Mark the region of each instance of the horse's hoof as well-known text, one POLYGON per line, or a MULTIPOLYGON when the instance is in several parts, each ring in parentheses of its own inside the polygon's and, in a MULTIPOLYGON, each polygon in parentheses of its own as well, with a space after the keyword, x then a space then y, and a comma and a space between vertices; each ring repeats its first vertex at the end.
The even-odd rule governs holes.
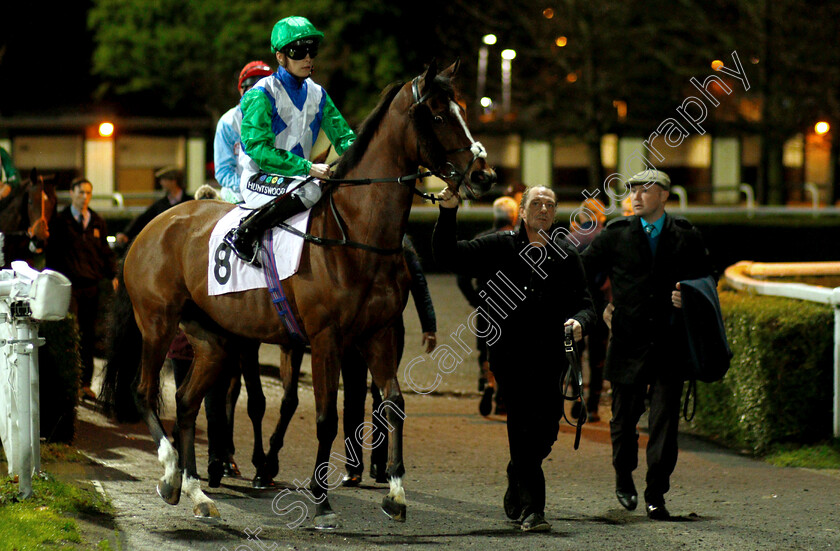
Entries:
POLYGON ((176 488, 164 481, 159 481, 156 488, 158 495, 167 503, 171 505, 175 505, 179 504, 181 491, 180 487, 176 488))
POLYGON ((271 478, 263 477, 265 476, 256 475, 252 481, 252 488, 257 489, 267 489, 276 486, 274 482, 271 478))
POLYGON ((401 504, 389 496, 384 496, 381 508, 392 520, 400 522, 406 522, 406 516, 407 508, 405 504, 401 504))
POLYGON ((203 502, 195 504, 193 511, 195 517, 203 520, 214 519, 220 519, 220 514, 214 502, 203 502))
POLYGON ((338 519, 337 515, 333 512, 329 512, 327 513, 318 515, 314 517, 314 528, 320 530, 327 530, 336 529, 338 526, 338 519))

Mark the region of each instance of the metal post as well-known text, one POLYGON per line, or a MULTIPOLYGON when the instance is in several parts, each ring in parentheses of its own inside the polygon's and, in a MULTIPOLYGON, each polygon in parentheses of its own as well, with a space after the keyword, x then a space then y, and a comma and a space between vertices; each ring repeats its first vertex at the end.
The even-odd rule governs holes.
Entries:
MULTIPOLYGON (((19 492, 21 497, 26 498, 32 496, 32 431, 30 394, 31 390, 30 355, 24 352, 25 345, 17 343, 13 345, 17 350, 16 396, 18 420, 19 444, 17 451, 18 455, 19 492)), ((29 341, 29 325, 21 320, 15 319, 17 341, 29 341)))
POLYGON ((835 438, 840 438, 840 305, 835 304, 834 313, 834 377, 833 381, 834 385, 833 394, 834 401, 833 410, 833 434, 835 438))

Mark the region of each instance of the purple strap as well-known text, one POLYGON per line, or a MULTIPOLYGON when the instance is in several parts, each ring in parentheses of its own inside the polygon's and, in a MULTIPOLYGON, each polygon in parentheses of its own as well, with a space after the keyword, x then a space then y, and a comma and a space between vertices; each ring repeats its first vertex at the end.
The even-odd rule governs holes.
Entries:
POLYGON ((268 289, 275 307, 285 327, 292 338, 302 344, 309 344, 308 338, 300 327, 285 295, 277 270, 275 257, 273 247, 273 230, 268 230, 265 234, 263 241, 263 251, 262 258, 263 268, 268 289))

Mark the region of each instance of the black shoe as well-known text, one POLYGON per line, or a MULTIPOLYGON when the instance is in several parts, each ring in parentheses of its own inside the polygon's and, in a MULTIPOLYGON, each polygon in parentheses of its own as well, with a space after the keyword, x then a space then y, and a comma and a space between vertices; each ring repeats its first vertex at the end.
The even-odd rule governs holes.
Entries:
POLYGON ((355 487, 359 486, 362 480, 362 475, 359 473, 355 474, 351 474, 347 473, 343 478, 341 485, 345 487, 355 487))
POLYGON ((486 416, 490 414, 492 410, 492 404, 493 398, 494 388, 490 386, 485 386, 482 397, 479 406, 479 411, 482 416, 486 416))
POLYGON ((223 463, 224 473, 224 477, 235 478, 241 477, 241 473, 238 467, 233 459, 232 459, 223 463))
POLYGON ((518 521, 522 515, 522 508, 518 491, 509 481, 507 489, 503 499, 504 508, 506 516, 511 520, 518 521))
POLYGON ((375 480, 376 483, 388 483, 387 470, 385 465, 371 464, 370 470, 370 474, 371 478, 375 480))
POLYGON ((525 518, 522 523, 521 530, 527 532, 545 532, 550 531, 551 525, 546 521, 543 513, 533 513, 525 518))
POLYGON ((257 258, 259 251, 259 246, 254 239, 249 239, 248 232, 240 231, 239 228, 233 228, 223 237, 223 242, 231 248, 235 255, 243 261, 260 269, 262 266, 257 258))
POLYGON ((636 493, 623 492, 618 490, 617 489, 615 493, 621 505, 627 510, 632 511, 636 509, 638 504, 638 497, 636 493))
POLYGON ((635 510, 638 504, 638 495, 631 474, 616 474, 616 496, 623 507, 630 511, 635 510))
POLYGON ((669 520, 671 517, 665 506, 664 502, 659 504, 647 503, 646 508, 647 515, 649 519, 654 520, 662 521, 669 520))
POLYGON ((221 480, 224 473, 224 469, 223 462, 219 460, 214 460, 208 464, 208 486, 212 488, 216 488, 220 487, 221 480))

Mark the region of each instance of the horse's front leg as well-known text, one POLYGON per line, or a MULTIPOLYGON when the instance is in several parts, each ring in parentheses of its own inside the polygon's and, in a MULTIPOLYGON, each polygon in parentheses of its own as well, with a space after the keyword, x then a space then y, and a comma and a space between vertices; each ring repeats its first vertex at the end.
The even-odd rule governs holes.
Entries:
POLYGON ((401 352, 404 327, 399 323, 382 331, 373 337, 362 350, 374 382, 378 387, 384 389, 384 400, 373 412, 374 417, 385 421, 385 426, 390 434, 388 440, 388 459, 387 474, 390 487, 389 493, 383 498, 382 507, 383 511, 396 521, 405 522, 407 509, 403 484, 405 470, 403 458, 403 427, 406 414, 404 401, 397 378, 397 369, 401 352))
POLYGON ((316 419, 318 446, 315 468, 310 485, 310 497, 316 505, 316 513, 314 519, 315 529, 330 529, 338 527, 337 517, 330 505, 326 490, 338 487, 342 479, 339 468, 331 463, 331 450, 338 428, 337 399, 341 354, 335 328, 330 327, 317 334, 312 340, 312 360, 311 364, 317 419, 316 419))
POLYGON ((258 355, 259 342, 251 341, 243 341, 239 356, 242 375, 248 396, 247 405, 247 413, 252 424, 253 436, 253 445, 251 461, 255 468, 257 473, 252 483, 254 487, 261 488, 266 485, 258 481, 260 477, 260 471, 263 467, 265 462, 265 455, 263 449, 262 424, 266 407, 266 401, 260 378, 258 355))
POLYGON ((304 346, 295 346, 288 351, 284 350, 281 359, 281 377, 283 382, 284 392, 280 408, 280 417, 273 433, 270 438, 270 444, 268 453, 263 465, 258 469, 253 484, 255 488, 268 487, 272 480, 279 472, 279 453, 283 446, 285 434, 298 406, 298 384, 301 365, 304 353, 304 346))

